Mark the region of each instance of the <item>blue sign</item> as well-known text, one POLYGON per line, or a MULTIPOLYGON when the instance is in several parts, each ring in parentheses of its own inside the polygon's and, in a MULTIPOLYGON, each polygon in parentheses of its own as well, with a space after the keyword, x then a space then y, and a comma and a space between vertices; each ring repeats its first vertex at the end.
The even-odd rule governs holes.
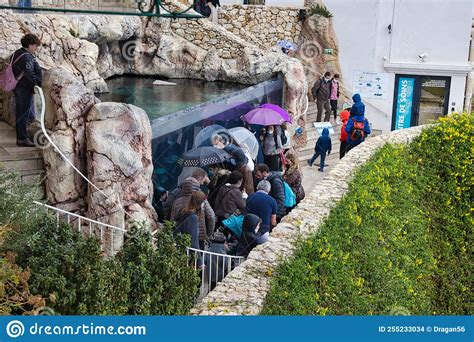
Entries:
POLYGON ((308 317, 160 317, 126 316, 122 317, 100 316, 4 316, 0 318, 0 342, 51 342, 74 341, 100 342, 139 341, 168 342, 172 341, 203 342, 223 341, 228 342, 285 342, 290 341, 307 342, 363 342, 375 341, 380 342, 414 341, 419 342, 472 342, 474 338, 474 316, 365 316, 308 317))
POLYGON ((398 92, 396 111, 395 130, 407 128, 411 127, 411 119, 413 103, 413 99, 415 79, 413 78, 406 78, 404 77, 399 79, 398 92))

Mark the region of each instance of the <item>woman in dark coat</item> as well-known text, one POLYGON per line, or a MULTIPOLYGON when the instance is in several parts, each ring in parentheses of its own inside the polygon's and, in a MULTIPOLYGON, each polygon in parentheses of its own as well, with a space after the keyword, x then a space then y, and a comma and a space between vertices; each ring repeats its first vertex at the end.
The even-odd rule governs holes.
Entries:
POLYGON ((41 86, 42 79, 42 75, 40 67, 34 55, 41 43, 38 37, 32 34, 26 34, 21 40, 22 48, 18 50, 12 55, 13 69, 14 75, 18 82, 14 91, 16 103, 16 123, 17 145, 23 147, 31 147, 36 145, 29 139, 27 132, 28 123, 34 119, 34 105, 33 98, 35 86, 41 86))
POLYGON ((199 214, 201 210, 203 202, 206 200, 206 196, 202 191, 194 192, 188 204, 180 213, 176 220, 177 224, 173 234, 175 236, 179 234, 189 234, 191 237, 191 247, 195 249, 200 249, 199 242, 199 214))

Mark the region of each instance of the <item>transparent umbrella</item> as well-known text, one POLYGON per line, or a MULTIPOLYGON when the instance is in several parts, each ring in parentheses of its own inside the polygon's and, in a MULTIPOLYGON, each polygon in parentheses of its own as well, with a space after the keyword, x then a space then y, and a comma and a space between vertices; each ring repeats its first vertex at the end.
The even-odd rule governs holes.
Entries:
POLYGON ((199 132, 196 136, 194 144, 195 148, 207 146, 212 146, 211 138, 213 134, 217 133, 222 135, 225 136, 229 137, 230 135, 229 131, 225 128, 219 125, 211 125, 207 127, 206 127, 199 132))
POLYGON ((232 137, 240 147, 248 152, 253 160, 257 158, 259 146, 257 139, 253 133, 247 129, 242 127, 237 127, 229 130, 232 137))

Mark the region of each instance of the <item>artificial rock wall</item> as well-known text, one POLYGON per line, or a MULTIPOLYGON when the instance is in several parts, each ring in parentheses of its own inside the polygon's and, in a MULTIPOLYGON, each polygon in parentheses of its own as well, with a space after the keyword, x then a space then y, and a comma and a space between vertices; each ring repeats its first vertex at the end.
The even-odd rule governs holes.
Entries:
POLYGON ((342 160, 338 162, 324 178, 289 215, 285 217, 282 221, 272 232, 269 239, 265 244, 257 246, 249 255, 246 261, 234 270, 206 296, 198 306, 191 310, 191 314, 198 315, 258 315, 262 310, 272 275, 282 261, 292 256, 297 238, 306 237, 317 232, 329 215, 331 210, 347 192, 351 181, 356 171, 370 159, 380 147, 387 143, 400 144, 407 144, 421 133, 425 126, 420 126, 368 139, 362 144, 350 151, 342 160))

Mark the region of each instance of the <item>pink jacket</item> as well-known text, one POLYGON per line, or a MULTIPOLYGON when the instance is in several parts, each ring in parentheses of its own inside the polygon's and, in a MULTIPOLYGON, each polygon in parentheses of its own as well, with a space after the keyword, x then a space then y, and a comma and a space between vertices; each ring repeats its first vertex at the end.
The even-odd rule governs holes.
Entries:
POLYGON ((337 100, 339 96, 339 82, 334 79, 331 82, 331 89, 330 100, 337 100))

